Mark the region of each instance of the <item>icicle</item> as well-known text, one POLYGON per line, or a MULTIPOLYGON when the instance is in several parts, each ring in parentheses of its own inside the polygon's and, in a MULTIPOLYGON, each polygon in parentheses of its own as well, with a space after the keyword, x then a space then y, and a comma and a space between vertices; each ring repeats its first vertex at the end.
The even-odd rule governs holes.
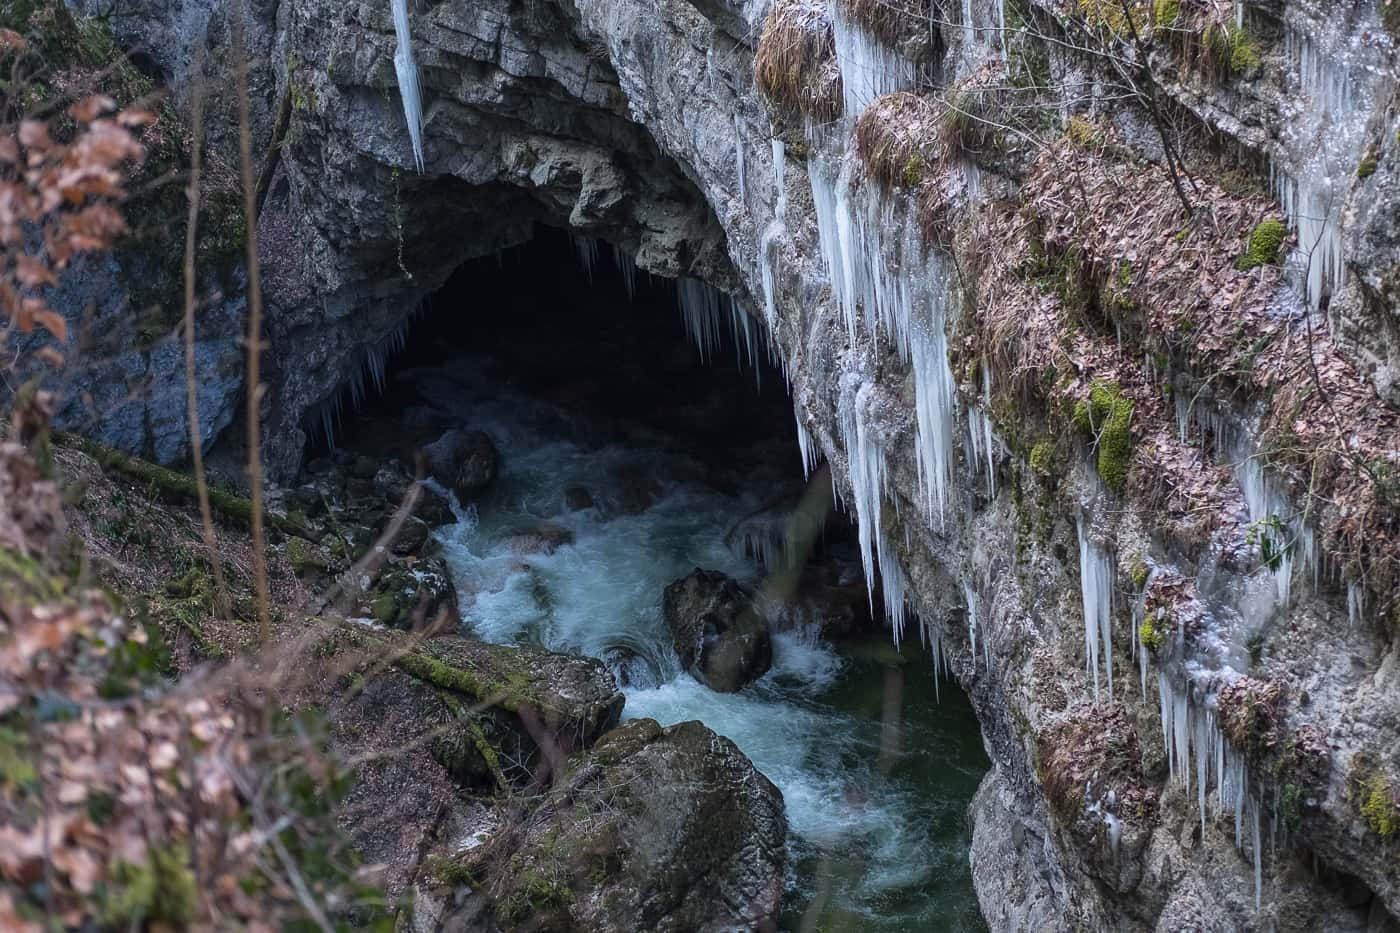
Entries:
POLYGON ((872 609, 874 581, 878 565, 886 613, 890 618, 896 646, 902 638, 906 604, 907 580, 882 528, 881 516, 883 497, 887 484, 885 453, 871 435, 867 414, 874 386, 868 383, 848 384, 843 389, 839 414, 844 446, 847 452, 850 478, 862 560, 872 609))
POLYGON ((787 233, 785 221, 787 201, 785 186, 785 143, 775 136, 772 140, 772 156, 776 197, 774 218, 765 229, 760 240, 760 273, 765 302, 765 319, 770 331, 777 327, 776 284, 775 285, 778 243, 787 233))
POLYGON ((736 164, 737 183, 740 201, 746 204, 748 199, 746 185, 745 160, 743 143, 742 122, 740 115, 737 111, 733 115, 734 139, 734 145, 736 164))
POLYGON ((765 229, 760 240, 760 273, 765 305, 765 320, 770 330, 777 329, 776 280, 777 244, 787 233, 783 220, 775 218, 765 229))
POLYGON ((1347 607, 1349 624, 1353 629, 1361 622, 1364 616, 1364 606, 1365 592, 1357 582, 1347 582, 1347 607))
POLYGON ((636 287, 636 266, 633 259, 619 252, 617 261, 629 303, 635 301, 636 287))
POLYGON ((1083 516, 1076 521, 1080 548, 1080 568, 1087 664, 1093 675, 1095 697, 1098 697, 1098 675, 1099 643, 1101 638, 1108 692, 1112 696, 1111 594, 1112 562, 1085 534, 1083 516))
POLYGON ((590 286, 593 284, 595 269, 599 261, 599 245, 596 239, 575 232, 573 239, 579 261, 585 272, 590 286))
POLYGON ((424 162, 422 138, 422 106, 418 73, 411 40, 407 0, 391 0, 397 44, 394 60, 396 74, 417 169, 421 175, 424 169, 424 162))
POLYGON ((960 581, 966 606, 970 645, 970 652, 975 666, 977 651, 977 621, 978 599, 977 594, 970 584, 965 580, 960 581))
POLYGON ((800 409, 794 400, 794 412, 797 429, 798 443, 802 461, 804 475, 804 479, 809 479, 820 459, 820 450, 803 421, 800 409))
POLYGON ((874 38, 846 16, 841 4, 833 1, 829 3, 829 13, 833 28, 838 65, 842 81, 844 113, 849 120, 853 120, 880 96, 910 87, 914 84, 916 69, 913 62, 874 38))
POLYGON ((1339 290, 1344 276, 1344 240, 1340 226, 1343 203, 1366 147, 1370 144, 1369 123, 1381 88, 1385 87, 1391 70, 1386 61, 1388 49, 1370 38, 1382 29, 1372 9, 1353 17, 1334 17, 1315 22, 1301 18, 1284 21, 1285 61, 1291 63, 1298 80, 1301 101, 1282 133, 1280 163, 1270 167, 1272 187, 1298 237, 1295 266, 1301 269, 1301 289, 1313 310, 1319 309, 1325 297, 1339 290))
POLYGON ((775 216, 780 220, 785 220, 787 205, 787 197, 785 185, 785 143, 781 138, 773 137, 771 141, 775 194, 775 216))

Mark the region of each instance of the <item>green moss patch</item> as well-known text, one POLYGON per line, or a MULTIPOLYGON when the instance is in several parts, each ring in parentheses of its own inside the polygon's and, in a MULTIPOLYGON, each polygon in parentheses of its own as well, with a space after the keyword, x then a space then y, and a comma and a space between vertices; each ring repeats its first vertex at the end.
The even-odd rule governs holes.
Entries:
POLYGON ((1288 234, 1287 227, 1277 218, 1270 217, 1261 222, 1251 233, 1247 252, 1236 261, 1236 269, 1246 271, 1260 266, 1276 264, 1279 260, 1281 247, 1288 234))
POLYGON ((1073 419, 1076 426, 1093 437, 1097 452, 1097 469, 1100 477, 1110 489, 1120 493, 1124 488, 1133 453, 1131 430, 1134 405, 1122 392, 1117 384, 1100 380, 1091 384, 1089 397, 1076 403, 1073 412, 1073 419))

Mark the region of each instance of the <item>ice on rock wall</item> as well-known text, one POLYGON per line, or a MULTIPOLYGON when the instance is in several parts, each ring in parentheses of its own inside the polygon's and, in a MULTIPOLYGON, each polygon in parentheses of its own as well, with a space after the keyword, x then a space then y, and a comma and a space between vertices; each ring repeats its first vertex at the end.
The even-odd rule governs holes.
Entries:
POLYGON ((412 45, 409 22, 407 0, 391 0, 397 43, 394 59, 395 70, 417 169, 420 173, 424 170, 424 162, 422 138, 422 106, 417 67, 412 45))
POLYGON ((1203 689, 1199 697, 1192 696, 1192 680, 1204 681, 1205 689, 1211 686, 1208 679, 1198 674, 1194 678, 1188 666, 1185 685, 1178 684, 1164 667, 1159 673, 1160 707, 1165 748, 1171 776, 1189 794, 1194 780, 1202 833, 1206 828, 1207 814, 1217 818, 1227 812, 1234 814, 1235 847, 1243 852, 1246 830, 1253 862, 1256 910, 1260 909, 1262 897, 1262 855, 1261 810, 1259 795, 1253 792, 1246 760, 1225 739, 1216 717, 1214 692, 1203 689))
POLYGON ((833 29, 837 60, 842 79, 844 114, 851 121, 878 97, 912 87, 918 73, 913 62, 881 43, 847 17, 840 3, 830 0, 829 14, 833 29))
POLYGON ((743 143, 743 128, 740 116, 736 111, 733 115, 734 142, 737 182, 739 197, 742 202, 747 203, 748 198, 747 193, 745 157, 743 143))
POLYGON ((1385 34, 1373 11, 1363 10, 1357 18, 1327 15, 1320 23, 1299 15, 1285 23, 1285 55, 1301 93, 1301 102, 1283 126, 1279 157, 1270 169, 1273 192, 1283 206, 1298 239, 1295 263, 1301 280, 1299 286, 1313 309, 1340 287, 1344 273, 1343 236, 1339 225, 1345 197, 1356 176, 1356 169, 1369 142, 1367 123, 1376 111, 1378 88, 1391 80, 1385 47, 1375 38, 1385 34))
POLYGON ((981 368, 982 392, 982 407, 969 406, 967 410, 968 426, 968 462, 974 469, 979 462, 985 466, 988 496, 995 497, 995 479, 996 441, 990 418, 987 413, 991 411, 991 372, 989 363, 984 362, 981 368))
POLYGON ((1113 565, 1111 557, 1086 535, 1083 516, 1077 522, 1080 558, 1080 573, 1087 666, 1092 674, 1095 697, 1099 694, 1099 661, 1101 644, 1108 692, 1112 695, 1112 642, 1111 621, 1113 565))
POLYGON ((892 624, 896 645, 902 639, 907 585, 903 570, 883 529, 882 518, 883 499, 888 487, 885 452, 872 427, 871 410, 876 391, 874 385, 853 372, 843 379, 838 413, 843 445, 846 450, 861 556, 872 608, 876 570, 878 566, 885 611, 892 624))
POLYGON ((828 147, 807 161, 823 257, 852 342, 862 323, 872 336, 883 333, 902 358, 910 361, 915 383, 916 453, 924 509, 930 518, 937 516, 941 525, 952 480, 955 383, 948 361, 946 322, 956 297, 955 272, 945 254, 924 248, 912 204, 869 184, 853 190, 850 183, 852 158, 837 147, 828 147))
POLYGON ((1305 516, 1293 507, 1276 479, 1266 472, 1263 454, 1254 448, 1246 433, 1215 417, 1211 422, 1219 457, 1233 468, 1248 511, 1249 531, 1264 560, 1262 571, 1272 582, 1271 592, 1250 604, 1241 604, 1241 611, 1248 623, 1261 624, 1274 612, 1286 609, 1289 605, 1295 564, 1300 560, 1306 575, 1316 576, 1317 564, 1314 536, 1305 516))
POLYGON ((799 449, 803 466, 804 479, 809 479, 816 468, 821 456, 821 451, 803 421, 801 410, 796 401, 794 401, 794 409, 799 449))
POLYGON ((772 141, 772 153, 775 193, 775 215, 762 234, 760 241, 760 273, 765 302, 765 319, 770 330, 777 326, 776 291, 776 269, 778 245, 787 232, 786 219, 787 199, 785 185, 785 142, 775 137, 772 141))

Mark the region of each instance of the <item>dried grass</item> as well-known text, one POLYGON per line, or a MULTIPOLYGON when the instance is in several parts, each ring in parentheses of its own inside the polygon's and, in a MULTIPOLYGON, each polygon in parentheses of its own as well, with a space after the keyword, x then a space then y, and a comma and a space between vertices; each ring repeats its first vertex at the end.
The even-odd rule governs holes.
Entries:
POLYGON ((919 185, 928 170, 937 162, 941 161, 946 150, 940 143, 939 129, 943 110, 935 100, 902 91, 876 99, 858 118, 855 128, 856 152, 869 176, 891 187, 913 188, 919 185))
POLYGON ((765 21, 754 59, 755 79, 764 96, 777 105, 793 108, 821 124, 840 117, 842 107, 842 91, 835 53, 834 35, 825 5, 815 0, 776 0, 765 21))
POLYGON ((892 47, 904 48, 910 44, 922 42, 932 44, 937 35, 938 23, 950 19, 929 0, 841 0, 841 9, 850 20, 861 25, 872 35, 892 47))

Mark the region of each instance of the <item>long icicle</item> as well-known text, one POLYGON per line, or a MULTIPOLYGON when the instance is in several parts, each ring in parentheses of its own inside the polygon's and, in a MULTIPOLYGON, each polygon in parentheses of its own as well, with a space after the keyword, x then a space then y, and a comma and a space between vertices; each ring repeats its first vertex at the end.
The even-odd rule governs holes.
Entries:
POLYGON ((397 43, 394 59, 395 68, 417 169, 421 175, 424 169, 421 97, 416 62, 413 52, 409 24, 407 0, 391 0, 397 43))

